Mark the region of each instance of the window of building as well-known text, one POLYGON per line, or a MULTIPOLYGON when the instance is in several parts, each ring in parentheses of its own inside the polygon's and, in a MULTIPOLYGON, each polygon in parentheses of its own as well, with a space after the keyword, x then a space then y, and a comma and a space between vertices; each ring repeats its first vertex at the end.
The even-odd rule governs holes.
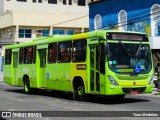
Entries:
POLYGON ((63 0, 63 5, 66 5, 66 0, 63 0))
POLYGON ((57 43, 52 43, 54 44, 49 44, 48 53, 48 62, 51 63, 56 63, 57 57, 57 43))
POLYGON ((48 0, 48 3, 51 4, 57 4, 57 0, 48 0))
POLYGON ((127 30, 127 14, 125 10, 121 10, 118 15, 118 22, 119 30, 127 30))
POLYGON ((27 2, 27 0, 18 0, 16 1, 23 2, 27 2))
POLYGON ((73 35, 74 34, 74 30, 67 30, 67 34, 69 35, 73 35))
POLYGON ((29 46, 30 47, 25 47, 24 50, 24 63, 27 64, 32 64, 33 56, 33 47, 29 46))
POLYGON ((19 53, 19 64, 22 64, 23 62, 23 48, 20 48, 19 53))
POLYGON ((36 2, 36 0, 32 0, 32 2, 36 2))
POLYGON ((5 52, 5 64, 11 64, 12 51, 11 49, 7 49, 5 52))
POLYGON ((151 36, 160 36, 160 5, 158 4, 156 4, 152 6, 151 11, 151 36))
POLYGON ((72 0, 69 0, 68 3, 70 5, 72 5, 72 0))
POLYGON ((49 30, 43 30, 42 32, 43 38, 45 36, 49 36, 49 30))
POLYGON ((42 3, 42 0, 38 0, 38 3, 42 3))
POLYGON ((64 30, 53 30, 53 35, 56 34, 64 35, 64 30))
POLYGON ((31 38, 31 29, 19 29, 19 38, 31 38))
POLYGON ((79 41, 75 41, 73 42, 73 46, 72 61, 75 62, 82 62, 86 61, 86 44, 87 44, 86 40, 77 40, 79 41))
POLYGON ((95 30, 98 29, 102 28, 102 20, 100 15, 98 14, 97 14, 94 19, 94 28, 95 30))
POLYGON ((85 6, 86 4, 86 0, 78 0, 78 6, 85 6))
POLYGON ((63 42, 58 44, 58 62, 70 62, 71 60, 71 56, 72 42, 70 41, 68 42, 63 42))

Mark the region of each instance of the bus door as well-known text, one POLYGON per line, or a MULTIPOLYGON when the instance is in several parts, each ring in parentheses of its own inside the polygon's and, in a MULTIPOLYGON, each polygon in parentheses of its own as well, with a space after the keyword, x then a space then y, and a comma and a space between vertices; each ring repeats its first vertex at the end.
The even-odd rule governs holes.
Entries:
POLYGON ((100 44, 95 44, 97 45, 90 45, 90 91, 94 93, 99 93, 100 91, 100 62, 101 48, 100 44))
POLYGON ((40 62, 39 66, 40 64, 39 78, 40 82, 39 80, 40 87, 46 87, 45 77, 46 73, 46 49, 39 49, 38 51, 39 53, 40 62))
POLYGON ((13 82, 14 80, 13 84, 15 85, 18 85, 18 52, 13 52, 13 71, 14 75, 13 80, 14 78, 13 82))

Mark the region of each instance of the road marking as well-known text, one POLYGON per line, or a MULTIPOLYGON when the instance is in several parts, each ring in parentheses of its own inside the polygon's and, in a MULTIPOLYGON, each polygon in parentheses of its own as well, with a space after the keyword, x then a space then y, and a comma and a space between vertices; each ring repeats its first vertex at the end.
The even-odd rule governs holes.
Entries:
POLYGON ((7 111, 15 111, 15 109, 10 109, 7 111))

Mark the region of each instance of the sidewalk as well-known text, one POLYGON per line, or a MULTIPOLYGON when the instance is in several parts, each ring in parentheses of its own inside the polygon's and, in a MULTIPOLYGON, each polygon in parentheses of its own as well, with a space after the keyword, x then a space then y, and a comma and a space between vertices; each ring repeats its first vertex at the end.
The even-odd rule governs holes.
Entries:
POLYGON ((153 90, 152 94, 155 95, 160 95, 160 92, 157 92, 157 88, 154 87, 153 90))

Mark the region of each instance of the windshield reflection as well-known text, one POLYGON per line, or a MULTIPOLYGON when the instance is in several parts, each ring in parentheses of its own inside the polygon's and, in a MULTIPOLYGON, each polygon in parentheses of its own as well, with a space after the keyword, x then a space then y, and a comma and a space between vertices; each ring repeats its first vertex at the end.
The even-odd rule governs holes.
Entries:
POLYGON ((137 44, 125 43, 119 42, 121 43, 109 43, 109 52, 108 56, 109 62, 109 68, 113 71, 117 73, 124 73, 129 74, 134 73, 141 74, 148 73, 151 69, 152 65, 151 60, 150 49, 148 44, 137 44))

